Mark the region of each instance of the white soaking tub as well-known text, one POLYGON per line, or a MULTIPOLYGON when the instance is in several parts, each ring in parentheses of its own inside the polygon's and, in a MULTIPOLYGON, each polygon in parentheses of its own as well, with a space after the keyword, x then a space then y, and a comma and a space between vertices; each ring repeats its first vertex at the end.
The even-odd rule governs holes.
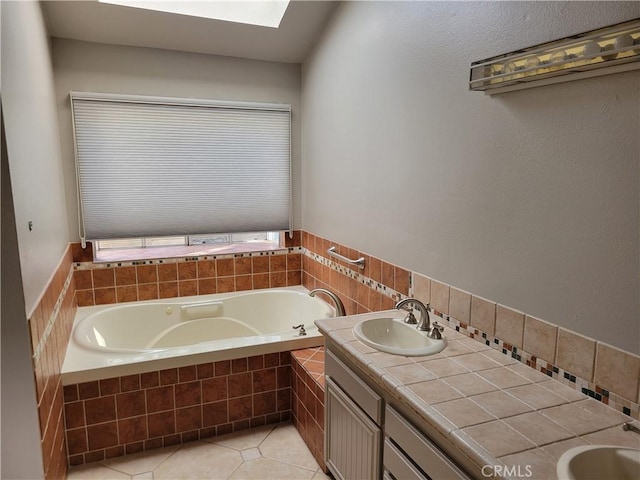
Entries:
POLYGON ((304 348, 323 344, 323 339, 313 320, 334 316, 335 310, 319 298, 310 296, 304 287, 291 287, 283 289, 270 289, 101 306, 79 307, 62 371, 62 380, 65 385, 158 370, 304 348), (303 324, 308 335, 302 337, 293 326, 303 324))

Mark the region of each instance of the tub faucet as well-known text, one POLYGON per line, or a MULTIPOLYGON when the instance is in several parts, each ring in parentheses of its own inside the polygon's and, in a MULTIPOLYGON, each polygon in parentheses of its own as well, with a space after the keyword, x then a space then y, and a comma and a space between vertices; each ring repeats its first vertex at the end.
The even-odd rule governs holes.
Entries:
POLYGON ((298 336, 306 336, 307 334, 303 323, 299 325, 295 326, 292 326, 293 329, 300 329, 298 336))
POLYGON ((431 330, 430 319, 428 309, 428 304, 425 306, 421 301, 414 298, 408 298, 398 302, 395 306, 396 309, 408 310, 410 314, 408 323, 416 323, 414 316, 412 322, 411 319, 413 315, 411 309, 404 308, 409 304, 413 304, 414 307, 417 308, 420 313, 420 320, 416 327, 419 331, 425 331, 429 332, 431 330))
POLYGON ((336 316, 340 317, 345 315, 345 310, 344 306, 342 302, 337 295, 330 291, 326 289, 322 288, 317 288, 309 292, 309 295, 313 297, 318 293, 322 293, 326 295, 331 298, 331 299, 335 305, 336 312, 336 316))

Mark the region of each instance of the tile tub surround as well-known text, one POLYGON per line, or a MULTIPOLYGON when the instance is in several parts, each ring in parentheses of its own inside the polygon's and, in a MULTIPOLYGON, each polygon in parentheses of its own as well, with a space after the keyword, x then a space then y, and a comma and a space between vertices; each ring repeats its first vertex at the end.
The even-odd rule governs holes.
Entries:
POLYGON ((571 387, 578 391, 636 419, 640 419, 640 356, 616 348, 581 335, 532 316, 425 276, 388 263, 367 254, 302 230, 303 260, 302 284, 309 289, 323 287, 336 292, 345 305, 347 314, 356 314, 389 309, 400 299, 410 296, 431 304, 433 314, 438 316, 441 323, 447 324, 458 331, 571 387), (336 245, 338 253, 351 258, 365 257, 365 270, 328 257, 327 248, 336 245))
POLYGON ((46 479, 64 478, 67 468, 64 429, 63 400, 63 389, 60 373, 76 311, 75 290, 73 275, 71 246, 69 246, 62 257, 50 281, 35 308, 29 316, 28 321, 31 337, 32 355, 39 413, 43 467, 46 479))
POLYGON ((292 415, 293 423, 307 446, 324 472, 327 472, 324 456, 324 400, 325 388, 324 365, 324 347, 317 347, 301 350, 293 351, 291 360, 292 372, 292 415))
POLYGON ((289 351, 196 365, 64 386, 65 431, 70 465, 79 465, 224 434, 258 426, 286 421, 291 418, 291 372, 289 351))
POLYGON ((251 290, 258 289, 301 285, 302 257, 302 248, 294 244, 301 235, 298 234, 281 249, 275 251, 244 253, 152 260, 128 261, 109 263, 94 263, 91 258, 91 254, 80 248, 79 244, 74 245, 74 277, 76 284, 78 306, 87 306, 197 295, 251 290))
POLYGON ((391 398, 417 415, 422 423, 450 440, 458 450, 475 464, 478 478, 484 465, 513 467, 531 465, 533 480, 555 478, 556 459, 574 445, 604 443, 640 448, 640 436, 632 432, 624 432, 620 425, 632 419, 534 370, 480 342, 468 338, 459 332, 445 325, 444 335, 449 341, 448 347, 441 353, 426 357, 405 357, 378 352, 365 346, 352 336, 352 327, 360 321, 380 314, 375 313, 332 319, 320 320, 316 322, 329 343, 367 376, 369 381, 391 398))

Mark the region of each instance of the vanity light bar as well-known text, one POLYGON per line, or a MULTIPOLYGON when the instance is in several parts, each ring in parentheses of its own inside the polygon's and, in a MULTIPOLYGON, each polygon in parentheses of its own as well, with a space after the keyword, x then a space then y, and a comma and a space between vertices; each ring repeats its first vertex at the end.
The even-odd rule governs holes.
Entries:
POLYGON ((620 72, 640 69, 640 19, 635 19, 630 21, 599 29, 586 32, 562 39, 485 59, 471 63, 469 89, 477 91, 483 91, 489 95, 527 88, 620 72))

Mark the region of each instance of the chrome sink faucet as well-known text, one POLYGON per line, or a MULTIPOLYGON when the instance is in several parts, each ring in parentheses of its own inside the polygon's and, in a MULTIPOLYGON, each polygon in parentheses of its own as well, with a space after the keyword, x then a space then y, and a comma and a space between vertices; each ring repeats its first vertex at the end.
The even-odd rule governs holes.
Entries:
POLYGON ((416 323, 415 317, 413 316, 412 309, 406 307, 411 303, 420 313, 420 320, 416 327, 418 330, 427 332, 431 331, 430 319, 428 309, 428 305, 425 306, 421 301, 414 298, 408 298, 398 302, 395 306, 396 309, 403 310, 407 310, 409 313, 408 319, 404 321, 408 323, 416 323))

